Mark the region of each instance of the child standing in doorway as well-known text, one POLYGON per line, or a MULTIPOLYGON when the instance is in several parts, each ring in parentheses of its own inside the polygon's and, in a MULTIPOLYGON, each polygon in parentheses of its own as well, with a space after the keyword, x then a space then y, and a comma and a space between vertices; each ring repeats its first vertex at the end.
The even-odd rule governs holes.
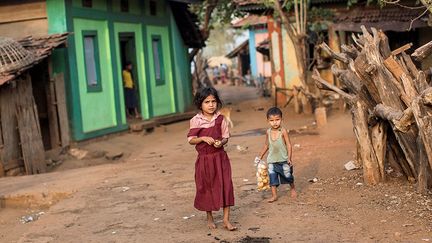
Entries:
POLYGON ((136 85, 132 77, 132 64, 130 61, 126 61, 122 73, 123 82, 124 86, 124 92, 125 98, 126 112, 127 118, 131 118, 134 116, 138 119, 142 117, 138 111, 136 93, 136 85))
POLYGON ((280 184, 290 184, 291 188, 290 192, 292 198, 296 198, 297 194, 295 189, 293 173, 292 154, 292 148, 287 129, 281 126, 282 120, 282 111, 276 107, 272 107, 267 112, 267 120, 270 126, 266 133, 266 138, 265 143, 259 158, 262 159, 268 150, 268 155, 267 159, 272 197, 267 201, 270 203, 275 201, 278 199, 277 188, 280 184))
POLYGON ((230 207, 234 205, 234 195, 230 161, 223 147, 228 141, 229 136, 228 123, 220 113, 219 110, 222 104, 217 91, 211 87, 206 87, 197 92, 194 99, 194 104, 201 111, 190 120, 190 129, 187 136, 190 144, 195 146, 198 153, 198 157, 195 164, 195 172, 196 194, 194 204, 195 208, 201 211, 206 211, 207 215, 207 224, 210 229, 216 228, 212 212, 223 208, 223 226, 230 231, 238 229, 230 223, 230 207))

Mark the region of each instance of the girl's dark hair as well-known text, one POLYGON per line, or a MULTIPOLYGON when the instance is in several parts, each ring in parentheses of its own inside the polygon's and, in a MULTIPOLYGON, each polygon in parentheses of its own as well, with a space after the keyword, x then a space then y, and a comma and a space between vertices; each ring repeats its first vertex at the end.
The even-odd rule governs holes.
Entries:
POLYGON ((196 107, 201 110, 201 106, 203 102, 208 96, 212 95, 215 97, 217 104, 217 109, 220 109, 222 106, 222 102, 219 97, 218 93, 216 89, 212 87, 204 87, 197 91, 194 98, 194 101, 193 101, 196 107))
POLYGON ((277 107, 273 107, 271 108, 267 111, 267 115, 266 115, 268 119, 271 116, 279 115, 282 119, 282 111, 277 107))

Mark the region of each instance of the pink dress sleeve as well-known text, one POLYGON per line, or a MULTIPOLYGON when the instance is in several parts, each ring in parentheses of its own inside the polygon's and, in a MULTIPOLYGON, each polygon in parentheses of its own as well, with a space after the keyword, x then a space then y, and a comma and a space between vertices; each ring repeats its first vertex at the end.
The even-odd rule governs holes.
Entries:
POLYGON ((187 136, 188 142, 192 139, 197 137, 197 134, 199 130, 199 121, 194 116, 190 121, 190 129, 187 136))
POLYGON ((225 118, 224 118, 221 125, 222 138, 227 138, 227 140, 230 136, 228 123, 225 118))

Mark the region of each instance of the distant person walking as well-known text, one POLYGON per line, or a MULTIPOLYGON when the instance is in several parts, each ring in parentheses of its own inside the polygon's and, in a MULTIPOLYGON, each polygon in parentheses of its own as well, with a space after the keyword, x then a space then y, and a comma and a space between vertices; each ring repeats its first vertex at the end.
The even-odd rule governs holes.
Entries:
POLYGON ((123 82, 124 86, 124 92, 125 98, 126 112, 127 118, 141 118, 141 116, 139 112, 138 111, 136 95, 136 85, 134 82, 132 74, 132 63, 128 61, 127 61, 124 66, 122 73, 123 82))

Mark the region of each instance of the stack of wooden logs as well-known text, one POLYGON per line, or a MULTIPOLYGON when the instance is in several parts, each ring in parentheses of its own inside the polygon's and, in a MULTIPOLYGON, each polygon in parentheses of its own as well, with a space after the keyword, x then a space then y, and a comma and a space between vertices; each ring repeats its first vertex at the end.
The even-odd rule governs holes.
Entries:
POLYGON ((417 183, 417 191, 424 192, 432 187, 432 90, 427 81, 425 73, 417 68, 413 61, 412 56, 419 61, 432 52, 432 42, 418 49, 410 56, 404 52, 411 47, 406 45, 391 52, 385 33, 372 28, 370 33, 366 28, 362 27, 362 35, 353 36, 355 45, 345 45, 341 47, 342 53, 335 53, 325 43, 320 46, 327 50, 335 60, 340 61, 339 65, 334 64, 331 70, 340 81, 341 89, 328 83, 320 77, 319 73, 315 70, 312 77, 320 88, 335 91, 343 97, 351 109, 353 125, 357 141, 357 160, 363 167, 364 179, 367 184, 375 184, 386 180, 386 168, 392 168, 403 173, 409 181, 417 183))

